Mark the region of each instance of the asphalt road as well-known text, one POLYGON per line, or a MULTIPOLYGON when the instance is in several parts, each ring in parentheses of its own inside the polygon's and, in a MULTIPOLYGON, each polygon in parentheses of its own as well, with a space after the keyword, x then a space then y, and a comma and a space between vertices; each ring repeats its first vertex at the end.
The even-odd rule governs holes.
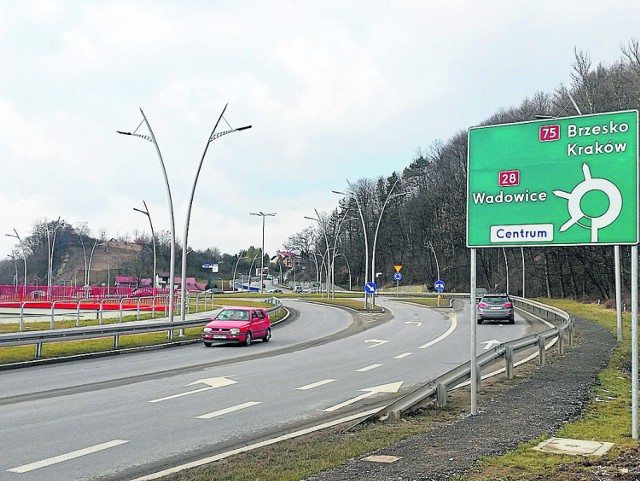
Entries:
MULTIPOLYGON (((388 315, 364 314, 356 320, 361 329, 352 329, 353 335, 343 336, 353 320, 350 313, 341 309, 293 301, 285 302, 300 313, 294 320, 275 327, 271 343, 257 342, 248 348, 233 346, 204 347, 200 344, 162 350, 8 371, 0 374, 0 479, 27 481, 46 479, 52 481, 103 479, 129 479, 170 466, 332 418, 338 418, 384 402, 468 360, 469 346, 469 322, 468 305, 460 313, 444 312, 383 298, 378 301, 394 315, 386 322, 388 315)), ((530 333, 531 325, 518 315, 515 325, 485 324, 478 326, 478 353, 489 344, 522 337, 530 333)))

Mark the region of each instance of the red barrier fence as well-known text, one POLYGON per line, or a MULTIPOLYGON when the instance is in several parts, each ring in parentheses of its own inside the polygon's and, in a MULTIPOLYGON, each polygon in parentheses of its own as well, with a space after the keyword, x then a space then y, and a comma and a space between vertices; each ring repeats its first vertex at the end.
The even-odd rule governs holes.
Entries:
POLYGON ((141 288, 119 287, 96 287, 88 286, 84 287, 70 286, 53 286, 17 285, 0 285, 0 302, 11 302, 44 301, 50 302, 55 301, 70 300, 74 301, 83 300, 90 300, 99 302, 105 299, 112 299, 115 301, 124 298, 133 298, 161 296, 169 294, 169 289, 165 288, 141 288))

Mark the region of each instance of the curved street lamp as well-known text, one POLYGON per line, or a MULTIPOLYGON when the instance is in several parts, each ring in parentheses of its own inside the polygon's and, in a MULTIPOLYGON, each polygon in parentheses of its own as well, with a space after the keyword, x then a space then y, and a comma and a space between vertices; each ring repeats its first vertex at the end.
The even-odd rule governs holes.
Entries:
MULTIPOLYGON (((118 134, 135 136, 151 142, 155 147, 160 162, 165 184, 170 216, 170 229, 171 235, 170 258, 169 300, 169 320, 173 323, 174 311, 175 272, 175 224, 173 204, 169 182, 165 166, 158 143, 142 109, 140 109, 143 119, 135 130, 132 132, 117 131, 118 134), (145 123, 150 135, 138 134, 137 131, 143 123, 145 123)), ((173 331, 169 331, 169 339, 173 339, 173 331)))
MULTIPOLYGON (((157 270, 157 259, 155 234, 151 218, 146 202, 143 200, 145 210, 139 209, 134 207, 133 210, 140 213, 144 214, 148 219, 150 226, 151 233, 152 237, 153 257, 153 273, 152 288, 156 288, 157 270)), ((154 291, 153 291, 155 296, 155 289, 154 291)))
POLYGON ((188 235, 191 211, 197 183, 208 148, 211 142, 220 137, 235 132, 250 129, 251 125, 235 128, 216 133, 216 130, 220 122, 224 118, 223 116, 228 104, 225 105, 207 141, 198 166, 192 188, 187 210, 184 232, 184 244, 182 254, 181 277, 181 287, 180 306, 181 320, 185 321, 185 302, 186 280, 186 274, 187 262, 186 260, 188 244, 188 235))
POLYGON ((22 255, 24 263, 24 285, 26 288, 27 282, 27 263, 26 258, 27 256, 25 247, 16 229, 14 227, 14 234, 4 234, 8 237, 12 237, 17 239, 22 251, 22 255))
MULTIPOLYGON (((348 196, 354 199, 356 203, 362 224, 364 241, 365 251, 365 283, 368 282, 369 274, 369 252, 367 231, 363 213, 362 208, 358 199, 357 195, 353 192, 347 193, 339 191, 334 190, 331 192, 341 195, 348 196)), ((364 296, 364 308, 367 309, 368 307, 368 295, 365 289, 364 296)), ((348 186, 352 189, 351 183, 347 180, 348 186)))

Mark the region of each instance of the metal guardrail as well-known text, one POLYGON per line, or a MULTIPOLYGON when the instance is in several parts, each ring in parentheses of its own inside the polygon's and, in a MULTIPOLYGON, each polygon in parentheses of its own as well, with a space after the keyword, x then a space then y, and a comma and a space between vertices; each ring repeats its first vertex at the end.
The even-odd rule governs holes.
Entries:
MULTIPOLYGON (((173 330, 201 326, 209 322, 209 317, 195 319, 173 322, 165 321, 139 321, 111 324, 102 324, 90 326, 61 329, 54 329, 28 332, 23 331, 0 335, 0 347, 27 345, 36 345, 36 358, 41 357, 43 344, 48 343, 113 337, 113 348, 117 349, 119 345, 119 336, 167 331, 170 339, 173 330)), ((278 298, 269 298, 262 302, 270 302, 274 306, 265 310, 269 313, 279 314, 284 307, 278 298)))
MULTIPOLYGON (((506 368, 506 375, 511 380, 514 376, 514 354, 538 346, 539 363, 543 366, 546 362, 546 350, 550 339, 557 339, 560 354, 564 354, 566 337, 571 346, 573 343, 573 318, 566 312, 551 306, 547 306, 538 302, 512 296, 515 306, 553 323, 561 322, 559 326, 519 339, 500 344, 489 351, 483 353, 476 357, 478 379, 474 380, 480 386, 482 368, 504 357, 506 368)), ((463 383, 471 380, 471 362, 469 361, 426 383, 375 413, 371 418, 381 420, 398 418, 404 413, 424 405, 434 400, 440 408, 446 405, 447 393, 463 383)))

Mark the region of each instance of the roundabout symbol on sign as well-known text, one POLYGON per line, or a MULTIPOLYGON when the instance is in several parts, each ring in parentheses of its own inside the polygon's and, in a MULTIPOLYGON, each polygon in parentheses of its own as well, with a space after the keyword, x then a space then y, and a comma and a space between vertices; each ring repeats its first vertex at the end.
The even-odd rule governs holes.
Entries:
POLYGON ((437 280, 434 284, 435 289, 439 292, 442 292, 444 289, 445 285, 444 281, 440 280, 437 280))
POLYGON ((395 281, 399 281, 402 280, 402 274, 400 272, 396 272, 393 277, 395 281))

